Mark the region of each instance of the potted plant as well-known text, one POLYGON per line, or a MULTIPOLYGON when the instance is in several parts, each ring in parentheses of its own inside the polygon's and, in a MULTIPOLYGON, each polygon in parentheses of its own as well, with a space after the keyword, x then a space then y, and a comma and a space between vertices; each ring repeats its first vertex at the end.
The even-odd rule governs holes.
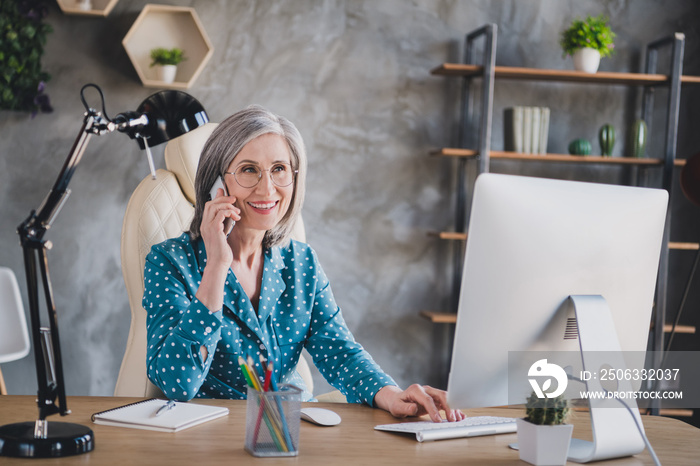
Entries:
POLYGON ((615 34, 607 24, 608 18, 602 15, 595 17, 588 16, 585 20, 575 19, 569 28, 562 32, 560 44, 564 52, 564 57, 570 54, 573 58, 575 70, 591 73, 596 73, 601 57, 610 56, 614 51, 614 42, 615 34))
POLYGON ((520 459, 529 463, 540 466, 549 465, 562 465, 566 464, 573 429, 573 425, 565 424, 569 411, 569 403, 562 395, 555 398, 540 398, 533 392, 527 400, 526 409, 526 417, 516 421, 517 425, 518 444, 520 459))
POLYGON ((23 111, 31 111, 33 118, 39 111, 48 113, 53 110, 48 96, 44 92, 47 82, 52 76, 42 68, 41 61, 48 35, 52 32, 52 27, 44 21, 49 11, 47 2, 40 0, 27 0, 20 2, 16 1, 0 2, 0 77, 0 110, 23 111))
POLYGON ((158 79, 166 83, 173 83, 177 70, 177 65, 186 59, 183 50, 179 48, 168 49, 159 47, 151 50, 150 55, 152 61, 150 66, 153 67, 155 66, 158 74, 158 79))

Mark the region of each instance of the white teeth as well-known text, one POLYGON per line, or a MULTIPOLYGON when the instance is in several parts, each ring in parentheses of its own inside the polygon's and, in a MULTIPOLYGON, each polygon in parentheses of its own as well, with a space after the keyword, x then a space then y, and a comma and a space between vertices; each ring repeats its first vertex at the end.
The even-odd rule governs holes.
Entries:
POLYGON ((276 204, 277 202, 257 203, 252 203, 252 202, 248 204, 257 209, 269 209, 273 208, 276 204))

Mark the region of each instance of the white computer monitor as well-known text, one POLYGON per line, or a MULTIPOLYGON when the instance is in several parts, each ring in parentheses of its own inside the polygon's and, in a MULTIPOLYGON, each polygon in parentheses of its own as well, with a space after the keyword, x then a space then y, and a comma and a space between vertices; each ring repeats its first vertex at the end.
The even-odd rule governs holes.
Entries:
MULTIPOLYGON (((609 308, 610 326, 588 321, 587 342, 595 348, 595 338, 613 342, 615 332, 622 352, 642 352, 646 351, 669 193, 665 190, 495 174, 482 174, 476 180, 466 249, 448 388, 448 400, 451 406, 464 408, 523 404, 528 392, 513 398, 513 383, 508 381, 509 355, 527 351, 578 352, 583 339, 575 332, 571 339, 572 321, 575 329, 576 315, 572 307, 567 305, 569 296, 602 295, 609 308), (614 326, 611 339, 602 335, 614 326)), ((602 459, 598 453, 583 452, 583 460, 602 459)), ((600 350, 615 350, 617 346, 605 343, 600 350)), ((577 313, 587 314, 585 309, 577 309, 577 313)))

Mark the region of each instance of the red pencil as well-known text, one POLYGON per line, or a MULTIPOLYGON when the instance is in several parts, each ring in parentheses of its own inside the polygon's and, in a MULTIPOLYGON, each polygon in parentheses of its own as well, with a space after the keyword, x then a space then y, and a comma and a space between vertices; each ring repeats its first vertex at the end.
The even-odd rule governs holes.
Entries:
POLYGON ((271 380, 273 366, 271 362, 267 365, 267 369, 265 375, 264 386, 264 390, 265 392, 269 391, 271 380))
MULTIPOLYGON (((265 401, 265 397, 261 392, 260 397, 260 402, 258 416, 256 422, 253 440, 253 445, 256 445, 262 418, 265 408, 266 410, 265 401)), ((268 391, 269 387, 269 381, 266 376, 263 387, 263 392, 268 391)), ((249 356, 249 363, 252 367, 252 360, 249 356)), ((253 367, 253 373, 256 378, 257 376, 253 367)), ((275 434, 271 432, 271 436, 275 434)))

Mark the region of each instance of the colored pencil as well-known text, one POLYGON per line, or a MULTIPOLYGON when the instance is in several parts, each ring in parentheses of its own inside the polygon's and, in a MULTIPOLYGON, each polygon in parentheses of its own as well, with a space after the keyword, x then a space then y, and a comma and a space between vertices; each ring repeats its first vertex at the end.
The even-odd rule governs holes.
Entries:
POLYGON ((249 386, 262 394, 259 400, 259 413, 255 431, 254 430, 253 448, 255 448, 257 441, 260 425, 260 419, 264 419, 269 431, 270 431, 271 437, 279 451, 289 451, 287 446, 284 443, 284 436, 279 430, 271 416, 268 404, 267 410, 266 408, 264 400, 264 395, 260 389, 259 383, 256 377, 248 366, 243 358, 239 356, 238 361, 240 367, 249 386))
MULTIPOLYGON (((285 440, 292 450, 295 448, 293 444, 289 430, 284 413, 282 402, 278 396, 275 396, 276 404, 281 418, 281 422, 285 440)), ((268 365, 270 376, 270 385, 273 392, 279 392, 278 387, 273 372, 273 365, 271 361, 268 365)), ((261 354, 260 356, 260 360, 264 365, 265 359, 261 354)))

